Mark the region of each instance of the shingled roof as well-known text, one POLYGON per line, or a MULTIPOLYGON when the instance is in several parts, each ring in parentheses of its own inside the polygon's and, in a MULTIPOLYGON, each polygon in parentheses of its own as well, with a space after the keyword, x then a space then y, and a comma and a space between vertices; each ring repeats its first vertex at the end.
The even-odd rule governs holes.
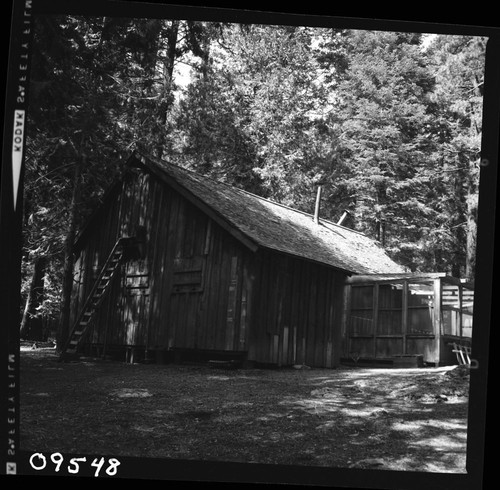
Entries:
POLYGON ((247 243, 254 244, 258 247, 269 249, 327 265, 353 274, 386 273, 397 273, 404 272, 404 268, 393 261, 379 243, 358 232, 323 219, 316 223, 313 215, 299 211, 177 166, 135 151, 131 159, 144 166, 164 180, 188 192, 195 202, 202 203, 207 206, 232 229, 237 230, 240 236, 245 237, 247 243))

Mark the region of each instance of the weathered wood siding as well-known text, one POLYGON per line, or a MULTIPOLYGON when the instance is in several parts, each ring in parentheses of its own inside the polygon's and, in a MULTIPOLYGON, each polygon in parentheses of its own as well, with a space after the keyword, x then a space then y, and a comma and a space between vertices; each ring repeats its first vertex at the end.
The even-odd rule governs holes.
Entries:
POLYGON ((248 289, 248 271, 251 255, 243 246, 180 195, 172 191, 163 193, 157 225, 158 236, 151 245, 155 251, 152 260, 152 292, 151 321, 154 326, 151 330, 149 345, 151 349, 178 348, 235 351, 246 350, 247 315, 241 313, 242 300, 247 301, 248 289))
POLYGON ((151 349, 168 349, 172 348, 246 351, 250 317, 249 307, 252 287, 251 272, 252 254, 213 221, 182 196, 149 174, 140 174, 134 179, 128 180, 111 198, 104 212, 94 219, 75 267, 74 312, 78 310, 116 240, 121 236, 135 235, 138 226, 144 228, 146 236, 145 253, 143 259, 130 261, 122 265, 119 275, 114 281, 108 297, 102 305, 89 340, 97 344, 139 346, 151 349))
POLYGON ((396 356, 422 355, 425 363, 437 365, 453 363, 455 359, 449 343, 463 340, 461 327, 463 319, 467 317, 473 292, 468 292, 468 306, 462 307, 463 286, 452 278, 429 277, 425 279, 412 280, 410 276, 404 279, 390 281, 363 279, 353 284, 346 284, 346 311, 343 329, 343 357, 354 359, 356 357, 370 359, 389 360, 396 356))
POLYGON ((139 228, 143 230, 146 240, 142 258, 124 263, 113 283, 108 297, 102 305, 89 337, 90 343, 109 346, 134 346, 152 350, 189 349, 246 352, 249 360, 280 365, 305 364, 310 366, 333 367, 339 364, 341 335, 340 330, 345 275, 328 267, 270 251, 260 250, 253 252, 182 195, 151 174, 139 173, 116 188, 108 197, 107 204, 88 226, 75 269, 74 314, 80 308, 106 258, 119 236, 134 236, 139 228))
MULTIPOLYGON (((118 238, 125 236, 135 236, 141 226, 146 231, 146 240, 151 230, 154 201, 151 197, 152 188, 150 176, 142 174, 126 180, 112 190, 99 214, 95 216, 85 234, 83 241, 83 247, 79 252, 75 266, 75 285, 73 294, 72 317, 73 321, 82 306, 97 276, 118 238)), ((123 263, 113 280, 108 296, 101 306, 95 323, 89 334, 88 340, 94 343, 131 345, 142 344, 149 326, 149 251, 146 247, 147 254, 142 258, 123 263)))
POLYGON ((268 252, 261 254, 257 262, 255 292, 253 299, 253 319, 248 358, 259 362, 285 365, 302 364, 318 367, 335 367, 339 364, 341 335, 340 326, 342 314, 343 287, 345 275, 332 269, 284 255, 268 252))

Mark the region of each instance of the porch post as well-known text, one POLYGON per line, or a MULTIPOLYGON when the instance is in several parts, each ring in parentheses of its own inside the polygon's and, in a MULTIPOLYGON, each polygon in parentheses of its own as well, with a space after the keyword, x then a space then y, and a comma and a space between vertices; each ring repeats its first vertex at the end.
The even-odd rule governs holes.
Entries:
POLYGON ((463 288, 461 284, 458 287, 458 299, 459 303, 458 324, 458 329, 460 338, 462 338, 463 334, 463 324, 462 320, 463 306, 463 288))
POLYGON ((403 354, 408 354, 407 349, 407 336, 408 314, 408 281, 404 279, 403 283, 402 296, 402 324, 403 346, 403 354))
POLYGON ((435 338, 435 347, 434 351, 436 356, 435 366, 438 367, 441 359, 441 333, 442 329, 441 308, 441 304, 442 296, 441 292, 442 288, 441 279, 436 277, 434 280, 434 297, 433 320, 433 327, 435 338))
POLYGON ((373 355, 374 359, 377 358, 377 334, 379 306, 379 284, 376 282, 373 287, 374 287, 373 294, 373 355))

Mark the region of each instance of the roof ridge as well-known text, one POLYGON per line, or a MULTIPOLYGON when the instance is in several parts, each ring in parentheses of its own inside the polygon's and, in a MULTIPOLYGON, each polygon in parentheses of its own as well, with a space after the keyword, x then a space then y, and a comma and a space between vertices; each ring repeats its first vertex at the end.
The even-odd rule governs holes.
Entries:
MULTIPOLYGON (((305 215, 314 219, 314 214, 306 212, 301 210, 272 200, 258 195, 223 182, 216 181, 216 182, 227 185, 239 191, 253 196, 261 200, 263 200, 279 206, 301 214, 305 215)), ((336 227, 365 236, 362 232, 340 225, 330 220, 320 217, 319 220, 327 223, 336 227)))
MULTIPOLYGON (((229 188, 251 196, 263 201, 282 207, 309 217, 314 218, 314 214, 309 213, 258 195, 225 182, 216 179, 210 176, 203 174, 201 174, 195 171, 163 159, 144 154, 144 153, 137 151, 137 153, 144 158, 158 162, 160 164, 170 165, 196 177, 202 177, 219 185, 223 185, 229 188)), ((320 220, 328 224, 362 236, 366 236, 363 232, 340 225, 324 218, 320 218, 320 220)), ((375 239, 374 241, 378 243, 375 239)))

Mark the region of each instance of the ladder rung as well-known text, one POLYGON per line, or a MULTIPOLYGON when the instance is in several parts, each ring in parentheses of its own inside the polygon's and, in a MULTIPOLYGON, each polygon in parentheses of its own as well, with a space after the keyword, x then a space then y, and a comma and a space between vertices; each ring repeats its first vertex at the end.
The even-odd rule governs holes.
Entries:
POLYGON ((114 249, 109 256, 107 261, 101 270, 101 277, 96 281, 94 291, 91 297, 87 299, 86 307, 77 323, 79 330, 75 329, 71 334, 70 340, 66 348, 66 352, 76 352, 76 348, 92 319, 92 316, 98 306, 101 302, 113 276, 117 270, 120 262, 124 256, 123 243, 123 238, 118 240, 114 249))

